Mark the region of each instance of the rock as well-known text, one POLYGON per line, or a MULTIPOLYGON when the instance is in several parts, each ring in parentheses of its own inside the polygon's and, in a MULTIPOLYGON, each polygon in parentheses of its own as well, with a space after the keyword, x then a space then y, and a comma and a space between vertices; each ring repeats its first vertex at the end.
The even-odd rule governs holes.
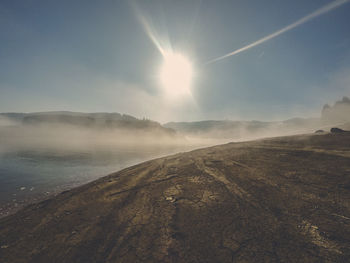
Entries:
POLYGON ((316 130, 315 133, 324 133, 326 131, 319 129, 321 130, 316 130))
POLYGON ((171 202, 175 202, 176 200, 177 199, 171 196, 170 197, 166 197, 166 200, 171 202))
POLYGON ((342 133, 346 132, 346 131, 339 128, 331 128, 330 131, 332 133, 342 133))

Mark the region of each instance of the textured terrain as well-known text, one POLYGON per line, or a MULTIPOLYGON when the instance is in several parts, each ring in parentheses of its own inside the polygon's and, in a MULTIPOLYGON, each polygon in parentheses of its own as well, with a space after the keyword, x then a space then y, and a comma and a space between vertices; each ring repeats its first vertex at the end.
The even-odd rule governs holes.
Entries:
POLYGON ((28 207, 13 215, 0 220, 0 263, 35 262, 179 262, 348 262, 350 255, 350 134, 339 134, 311 135, 275 138, 241 143, 233 143, 179 154, 139 164, 75 189, 63 193, 51 199, 28 207))

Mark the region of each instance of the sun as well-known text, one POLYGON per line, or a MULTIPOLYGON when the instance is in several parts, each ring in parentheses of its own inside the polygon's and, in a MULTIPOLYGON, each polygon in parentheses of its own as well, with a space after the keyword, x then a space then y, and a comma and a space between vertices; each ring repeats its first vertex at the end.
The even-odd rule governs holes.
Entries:
POLYGON ((163 55, 163 61, 162 65, 160 69, 160 83, 163 90, 170 96, 175 97, 175 96, 190 95, 191 93, 191 86, 193 74, 192 65, 189 60, 183 54, 178 53, 169 52, 163 55))

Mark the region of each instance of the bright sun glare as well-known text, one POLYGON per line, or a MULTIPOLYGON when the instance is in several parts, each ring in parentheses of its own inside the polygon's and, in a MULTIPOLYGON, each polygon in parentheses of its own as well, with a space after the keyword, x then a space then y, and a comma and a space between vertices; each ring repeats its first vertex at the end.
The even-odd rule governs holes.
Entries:
POLYGON ((184 56, 178 53, 168 52, 163 57, 163 62, 162 66, 160 70, 160 80, 162 88, 171 96, 187 95, 191 94, 190 90, 191 86, 193 70, 192 72, 192 66, 189 60, 184 56))

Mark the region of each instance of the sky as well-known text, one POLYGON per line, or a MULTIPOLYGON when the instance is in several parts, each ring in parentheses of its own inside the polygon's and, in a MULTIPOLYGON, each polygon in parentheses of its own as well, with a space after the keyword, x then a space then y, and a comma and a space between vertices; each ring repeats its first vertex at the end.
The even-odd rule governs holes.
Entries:
POLYGON ((162 122, 216 119, 247 120, 280 120, 295 117, 318 117, 324 104, 331 104, 342 97, 350 95, 350 2, 345 0, 337 7, 299 25, 277 36, 236 54, 216 61, 212 61, 249 45, 282 29, 315 11, 333 2, 328 0, 265 0, 249 0, 213 1, 209 0, 177 1, 126 1, 30 0, 24 1, 0 0, 0 112, 30 112, 64 110, 86 112, 118 112, 162 122), (163 88, 159 76, 164 57, 160 49, 180 53, 191 62, 193 74, 190 90, 186 96, 173 96, 163 88))

